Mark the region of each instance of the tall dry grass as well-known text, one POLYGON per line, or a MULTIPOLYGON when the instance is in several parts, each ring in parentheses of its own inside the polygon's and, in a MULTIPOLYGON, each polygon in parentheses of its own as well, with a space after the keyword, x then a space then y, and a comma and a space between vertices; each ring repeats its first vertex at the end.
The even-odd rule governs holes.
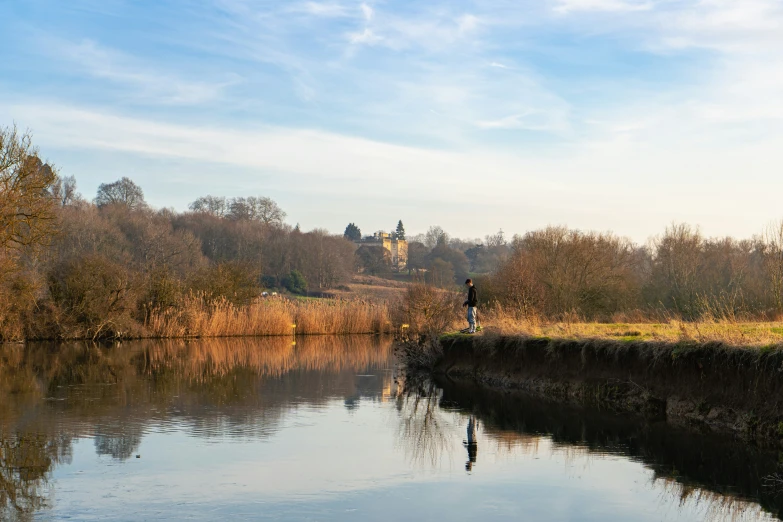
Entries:
POLYGON ((479 318, 483 331, 494 334, 573 339, 603 339, 625 341, 696 342, 719 342, 733 346, 766 346, 783 344, 783 321, 758 322, 744 321, 708 316, 698 321, 687 321, 671 316, 645 316, 640 313, 617 318, 618 322, 588 322, 575 315, 562 317, 556 320, 533 315, 521 317, 513 311, 497 305, 480 311, 479 318))
POLYGON ((247 305, 236 305, 223 298, 211 300, 201 296, 190 295, 179 308, 151 312, 144 323, 148 336, 160 338, 250 336, 311 335, 375 334, 391 333, 392 329, 387 305, 362 301, 332 300, 293 300, 282 298, 259 298, 247 305))

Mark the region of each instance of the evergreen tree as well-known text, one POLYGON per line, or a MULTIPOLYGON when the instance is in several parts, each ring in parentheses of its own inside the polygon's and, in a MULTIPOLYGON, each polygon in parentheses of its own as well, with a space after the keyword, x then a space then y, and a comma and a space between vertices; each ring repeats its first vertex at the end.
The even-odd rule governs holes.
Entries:
POLYGON ((352 241, 357 241, 361 240, 361 230, 353 223, 349 223, 345 230, 344 235, 345 238, 352 241))
POLYGON ((396 239, 402 240, 406 240, 405 234, 405 230, 403 224, 401 220, 399 220, 396 229, 395 235, 396 239))
POLYGON ((292 270, 289 274, 284 280, 284 286, 291 292, 295 294, 299 294, 303 295, 307 293, 308 284, 306 280, 302 274, 297 270, 292 270))

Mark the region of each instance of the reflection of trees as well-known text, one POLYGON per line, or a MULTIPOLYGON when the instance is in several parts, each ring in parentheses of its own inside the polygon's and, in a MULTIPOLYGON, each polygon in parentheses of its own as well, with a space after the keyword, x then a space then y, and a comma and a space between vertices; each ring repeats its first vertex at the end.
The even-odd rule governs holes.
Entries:
POLYGON ((440 392, 432 383, 420 383, 413 389, 407 390, 398 397, 398 407, 400 418, 398 440, 403 446, 406 453, 413 463, 420 465, 427 463, 433 467, 437 467, 444 453, 450 449, 453 427, 445 417, 443 411, 439 408, 440 392))
POLYGON ((143 433, 139 424, 127 423, 108 424, 103 423, 98 426, 94 437, 94 443, 97 455, 109 455, 118 460, 127 460, 135 453, 141 443, 143 433))
POLYGON ((94 436, 95 452, 122 460, 132 457, 141 443, 144 431, 151 425, 163 426, 172 423, 201 437, 225 436, 243 438, 266 438, 276 431, 285 413, 300 403, 321 404, 335 397, 355 399, 388 397, 392 378, 379 370, 388 368, 392 352, 391 340, 375 337, 309 337, 292 342, 292 337, 173 341, 142 341, 107 347, 87 343, 0 345, 0 520, 22 519, 45 505, 49 474, 57 463, 70 459, 71 438, 94 436), (374 377, 357 379, 358 372, 371 373, 374 377))
POLYGON ((723 494, 694 486, 683 484, 672 478, 659 478, 655 482, 663 487, 662 498, 671 500, 681 508, 689 503, 693 504, 695 512, 701 514, 700 519, 709 522, 729 521, 736 522, 764 520, 765 511, 763 507, 757 503, 739 498, 731 494, 723 494))
POLYGON ((26 520, 31 518, 34 512, 45 507, 46 503, 49 475, 55 463, 70 462, 72 449, 71 440, 64 436, 49 438, 41 434, 22 433, 12 434, 5 433, 0 427, 0 520, 26 520))

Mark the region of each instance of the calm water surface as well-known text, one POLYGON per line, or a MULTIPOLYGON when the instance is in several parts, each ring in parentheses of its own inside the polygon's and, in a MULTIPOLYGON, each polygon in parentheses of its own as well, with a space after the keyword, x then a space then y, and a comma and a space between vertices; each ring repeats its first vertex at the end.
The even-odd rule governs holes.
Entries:
POLYGON ((783 494, 763 480, 780 471, 779 455, 725 440, 691 434, 667 426, 601 412, 571 409, 518 395, 493 393, 463 384, 439 381, 408 392, 398 386, 391 342, 367 338, 307 338, 294 343, 289 339, 127 343, 105 349, 87 344, 0 346, 0 520, 15 520, 438 520, 625 521, 776 520, 783 504, 783 494))

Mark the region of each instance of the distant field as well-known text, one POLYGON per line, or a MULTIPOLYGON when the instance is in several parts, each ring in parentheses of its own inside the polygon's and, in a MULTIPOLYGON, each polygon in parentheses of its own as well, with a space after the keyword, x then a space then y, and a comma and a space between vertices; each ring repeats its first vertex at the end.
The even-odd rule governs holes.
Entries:
POLYGON ((347 299, 358 299, 373 302, 387 302, 396 300, 400 297, 407 287, 409 283, 403 281, 386 279, 370 276, 355 276, 347 287, 347 289, 339 289, 328 292, 338 298, 347 299))

